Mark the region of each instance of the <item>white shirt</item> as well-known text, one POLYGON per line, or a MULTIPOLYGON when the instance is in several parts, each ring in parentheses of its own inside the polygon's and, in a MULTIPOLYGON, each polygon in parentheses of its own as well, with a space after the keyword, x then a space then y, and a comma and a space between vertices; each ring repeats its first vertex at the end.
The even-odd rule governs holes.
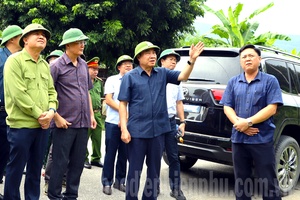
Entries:
POLYGON ((166 87, 167 95, 167 103, 169 118, 177 115, 176 107, 176 102, 180 100, 183 100, 184 98, 182 87, 181 85, 169 84, 171 83, 167 84, 167 89, 166 87))
MULTIPOLYGON (((120 87, 122 77, 119 73, 118 75, 115 75, 108 77, 105 83, 104 90, 104 94, 112 94, 113 99, 119 106, 119 102, 118 98, 120 87)), ((107 104, 106 118, 106 122, 114 124, 118 124, 119 122, 119 112, 108 105, 107 104)))

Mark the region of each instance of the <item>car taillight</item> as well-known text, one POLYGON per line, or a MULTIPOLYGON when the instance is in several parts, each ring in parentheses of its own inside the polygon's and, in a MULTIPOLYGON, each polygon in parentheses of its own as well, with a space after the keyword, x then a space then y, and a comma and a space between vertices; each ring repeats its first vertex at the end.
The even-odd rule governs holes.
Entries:
POLYGON ((218 102, 220 101, 223 95, 224 91, 224 89, 211 89, 214 99, 218 102))

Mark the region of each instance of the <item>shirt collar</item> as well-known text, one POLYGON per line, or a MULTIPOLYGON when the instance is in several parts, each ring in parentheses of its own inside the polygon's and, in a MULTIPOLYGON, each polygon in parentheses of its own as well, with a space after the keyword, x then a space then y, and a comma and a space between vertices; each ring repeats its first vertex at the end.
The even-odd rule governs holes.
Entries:
MULTIPOLYGON (((238 76, 238 81, 241 82, 247 82, 247 81, 245 77, 245 73, 243 73, 238 76)), ((258 71, 258 73, 254 79, 251 81, 260 81, 261 80, 262 72, 260 71, 258 71)))
MULTIPOLYGON (((24 47, 22 50, 22 54, 24 55, 25 61, 32 60, 34 62, 36 62, 27 51, 24 47)), ((38 63, 43 60, 41 56, 40 54, 37 62, 38 63)))
MULTIPOLYGON (((65 52, 62 56, 63 59, 67 65, 70 64, 73 66, 74 66, 72 62, 69 57, 68 57, 66 53, 65 52)), ((84 62, 85 61, 81 58, 79 57, 81 56, 77 57, 78 64, 81 65, 83 61, 84 62)))
MULTIPOLYGON (((143 72, 147 73, 139 66, 137 66, 136 69, 137 70, 139 75, 142 75, 143 72)), ((158 71, 157 67, 153 67, 153 69, 151 73, 152 74, 154 72, 158 72, 158 71)))
POLYGON ((3 50, 7 56, 11 55, 12 54, 7 47, 4 47, 3 50))
POLYGON ((122 78, 122 76, 120 74, 120 73, 116 75, 118 80, 121 80, 122 78))

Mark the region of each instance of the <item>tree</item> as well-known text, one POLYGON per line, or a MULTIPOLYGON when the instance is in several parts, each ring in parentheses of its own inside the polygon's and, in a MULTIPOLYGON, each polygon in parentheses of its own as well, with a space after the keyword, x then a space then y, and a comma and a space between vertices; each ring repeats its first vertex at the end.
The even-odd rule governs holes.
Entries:
POLYGON ((45 51, 47 53, 54 49, 58 49, 58 44, 61 42, 63 33, 70 28, 76 27, 82 30, 89 38, 85 52, 87 59, 94 56, 98 56, 109 66, 113 69, 117 58, 124 53, 133 56, 134 46, 145 39, 159 45, 162 49, 173 47, 175 43, 180 37, 180 32, 193 32, 195 28, 191 25, 196 17, 204 14, 200 7, 204 0, 101 0, 2 0, 0 3, 0 30, 11 24, 16 24, 24 27, 31 23, 40 23, 51 31, 52 36, 45 51))
POLYGON ((214 46, 237 47, 241 47, 249 43, 259 45, 272 47, 276 40, 281 40, 290 41, 291 39, 286 35, 268 32, 255 36, 255 33, 259 26, 259 23, 255 21, 254 22, 250 21, 256 16, 272 7, 275 4, 272 2, 264 7, 256 10, 242 21, 239 21, 239 17, 241 12, 243 8, 243 4, 238 3, 234 9, 231 8, 231 5, 228 9, 228 13, 226 17, 223 10, 216 11, 205 5, 202 6, 205 10, 212 13, 219 18, 222 24, 213 25, 211 33, 220 37, 218 38, 214 38, 203 35, 201 37, 208 42, 206 46, 214 46))

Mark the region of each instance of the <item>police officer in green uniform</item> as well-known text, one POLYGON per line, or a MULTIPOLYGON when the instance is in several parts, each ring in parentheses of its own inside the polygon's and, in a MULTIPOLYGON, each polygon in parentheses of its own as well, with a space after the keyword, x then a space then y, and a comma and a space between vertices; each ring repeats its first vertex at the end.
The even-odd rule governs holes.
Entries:
POLYGON ((100 160, 101 158, 101 139, 102 135, 101 106, 101 97, 103 97, 104 93, 103 84, 103 80, 97 76, 99 68, 99 57, 95 57, 93 58, 87 62, 87 64, 89 68, 89 73, 93 83, 93 89, 89 90, 92 102, 94 113, 95 120, 97 121, 97 125, 96 129, 89 129, 89 137, 91 138, 92 144, 92 148, 91 161, 90 163, 88 158, 89 156, 88 148, 87 150, 86 159, 84 166, 85 168, 90 169, 91 169, 92 164, 94 166, 103 167, 103 165, 100 160))

